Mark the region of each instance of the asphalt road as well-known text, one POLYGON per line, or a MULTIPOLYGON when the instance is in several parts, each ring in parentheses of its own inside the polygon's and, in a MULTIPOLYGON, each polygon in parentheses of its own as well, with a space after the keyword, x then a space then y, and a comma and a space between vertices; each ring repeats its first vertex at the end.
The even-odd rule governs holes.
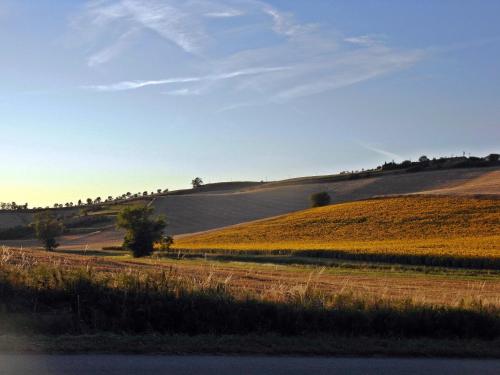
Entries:
POLYGON ((437 374, 441 375, 474 374, 500 374, 500 360, 434 359, 386 358, 333 358, 311 357, 270 357, 248 356, 157 356, 135 355, 0 355, 0 375, 20 374, 53 375, 63 374, 80 375, 93 374, 145 375, 149 374, 160 375, 211 375, 228 374, 247 375, 312 374, 316 375, 329 374, 437 374))

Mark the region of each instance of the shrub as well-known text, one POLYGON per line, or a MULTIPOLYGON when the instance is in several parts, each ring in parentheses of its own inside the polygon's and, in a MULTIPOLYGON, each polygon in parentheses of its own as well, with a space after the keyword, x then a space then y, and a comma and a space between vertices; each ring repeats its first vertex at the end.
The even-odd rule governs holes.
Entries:
POLYGON ((319 207, 329 205, 331 201, 330 195, 326 192, 321 192, 313 194, 312 194, 310 198, 312 208, 313 207, 319 207))
POLYGON ((192 183, 193 188, 198 188, 202 186, 203 185, 203 181, 200 177, 196 177, 196 178, 192 180, 191 185, 192 183))
POLYGON ((46 250, 50 251, 58 247, 59 245, 55 239, 64 232, 64 224, 56 218, 49 212, 45 211, 35 215, 34 225, 36 237, 42 242, 46 250))
POLYGON ((163 231, 166 226, 166 222, 162 217, 152 218, 153 210, 151 207, 135 206, 137 207, 126 207, 118 214, 117 221, 118 228, 126 229, 126 232, 123 244, 123 248, 131 251, 134 257, 140 257, 150 255, 153 251, 155 243, 161 241, 163 236, 163 231))

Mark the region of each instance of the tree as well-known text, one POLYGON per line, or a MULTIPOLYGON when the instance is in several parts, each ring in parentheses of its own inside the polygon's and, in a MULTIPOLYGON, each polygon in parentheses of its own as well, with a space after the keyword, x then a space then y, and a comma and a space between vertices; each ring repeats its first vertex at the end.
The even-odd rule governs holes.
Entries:
POLYGON ((174 241, 172 236, 164 235, 158 242, 158 247, 159 251, 165 251, 165 252, 169 250, 174 241))
POLYGON ((422 155, 419 159, 419 162, 424 163, 428 162, 429 160, 429 159, 426 155, 422 155))
POLYGON ((56 240, 57 237, 63 233, 64 229, 64 225, 49 212, 45 211, 46 212, 36 213, 34 220, 34 225, 36 237, 43 243, 44 247, 48 252, 54 249, 59 246, 56 240))
POLYGON ((193 188, 197 188, 203 185, 203 181, 200 177, 196 177, 196 178, 192 180, 191 185, 192 183, 193 188))
POLYGON ((410 160, 406 160, 402 162, 401 165, 402 168, 407 168, 411 167, 412 164, 410 160))
POLYGON ((80 198, 78 201, 78 206, 81 206, 82 205, 82 201, 80 198))
POLYGON ((163 237, 163 231, 166 226, 166 222, 164 218, 160 217, 152 218, 153 208, 144 206, 136 206, 134 207, 126 207, 117 215, 117 227, 126 230, 123 244, 123 248, 129 250, 134 257, 140 257, 152 254, 154 248, 154 244, 161 241, 163 237))
POLYGON ((93 201, 91 198, 87 198, 86 201, 87 205, 92 205, 93 201))
POLYGON ((486 159, 490 162, 498 162, 500 158, 500 155, 498 154, 489 154, 486 159))
POLYGON ((326 192, 320 192, 311 195, 310 198, 311 203, 311 207, 319 207, 329 205, 331 200, 330 195, 326 192))

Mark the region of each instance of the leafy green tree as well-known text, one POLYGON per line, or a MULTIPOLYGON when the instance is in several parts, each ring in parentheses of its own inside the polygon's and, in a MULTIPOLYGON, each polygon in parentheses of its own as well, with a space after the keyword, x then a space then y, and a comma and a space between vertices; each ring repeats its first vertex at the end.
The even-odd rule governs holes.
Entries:
POLYGON ((331 201, 330 195, 326 192, 321 192, 313 194, 310 196, 311 206, 314 207, 319 207, 329 205, 331 201))
POLYGON ((51 251, 59 246, 56 240, 56 238, 62 234, 64 230, 64 224, 56 218, 49 212, 45 211, 36 214, 34 220, 34 226, 36 237, 43 243, 45 250, 51 251))
POLYGON ((136 206, 134 207, 126 207, 118 214, 117 221, 117 227, 126 230, 123 244, 123 248, 129 250, 134 257, 139 257, 151 255, 153 251, 155 243, 162 241, 163 235, 163 231, 166 226, 166 222, 164 218, 160 217, 152 217, 153 212, 153 208, 144 206, 136 206))
POLYGON ((192 180, 191 185, 192 183, 193 188, 197 188, 203 185, 203 181, 200 177, 196 177, 196 178, 192 180))

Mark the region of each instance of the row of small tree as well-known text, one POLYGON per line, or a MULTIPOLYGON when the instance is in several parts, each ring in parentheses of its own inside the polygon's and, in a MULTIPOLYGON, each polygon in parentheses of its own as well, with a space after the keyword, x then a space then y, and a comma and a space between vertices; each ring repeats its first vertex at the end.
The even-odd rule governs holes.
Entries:
MULTIPOLYGON (((98 205, 104 203, 108 203, 119 202, 142 197, 158 195, 159 194, 164 194, 168 192, 168 189, 157 189, 157 192, 150 192, 146 191, 133 194, 130 192, 125 193, 117 197, 109 196, 105 199, 99 197, 93 198, 88 198, 84 200, 80 199, 75 203, 74 202, 58 203, 54 203, 52 207, 55 208, 65 208, 78 207, 91 206, 98 205)), ((20 205, 15 202, 0 202, 0 210, 10 210, 15 211, 28 209, 28 203, 20 205)), ((44 208, 42 207, 35 207, 32 209, 39 210, 44 208)), ((44 209, 48 209, 51 207, 48 206, 44 209)))
POLYGON ((28 203, 26 203, 23 205, 19 205, 15 202, 0 202, 0 210, 24 210, 28 209, 28 203))
MULTIPOLYGON (((56 203, 53 204, 53 208, 64 208, 79 207, 99 205, 105 203, 119 202, 137 198, 167 193, 169 189, 157 189, 156 192, 152 191, 150 192, 146 191, 135 193, 127 192, 118 196, 114 197, 110 195, 105 200, 101 197, 92 198, 88 198, 84 200, 80 199, 76 202, 56 203)), ((7 202, 9 203, 0 202, 0 210, 28 210, 28 203, 19 206, 16 202, 7 202)), ((203 180, 199 177, 195 177, 191 183, 194 189, 203 186, 203 180)), ((38 210, 43 209, 42 207, 33 207, 38 210)), ((45 209, 49 209, 48 205, 45 209)))

